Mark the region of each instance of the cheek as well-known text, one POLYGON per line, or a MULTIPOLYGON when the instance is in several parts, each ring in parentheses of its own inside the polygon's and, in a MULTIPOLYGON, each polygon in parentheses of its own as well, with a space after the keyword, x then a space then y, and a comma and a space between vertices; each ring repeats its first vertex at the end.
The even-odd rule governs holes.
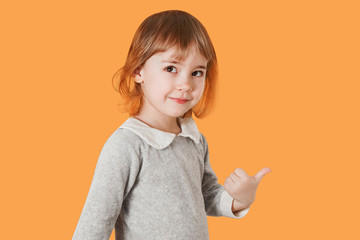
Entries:
POLYGON ((144 82, 142 84, 142 88, 144 91, 151 92, 157 92, 159 90, 159 86, 163 86, 159 83, 159 77, 152 73, 150 75, 149 73, 145 76, 144 77, 144 82))
POLYGON ((161 100, 169 94, 173 89, 169 84, 163 81, 147 81, 142 87, 144 94, 145 92, 147 96, 150 97, 155 100, 161 100))
POLYGON ((196 93, 201 96, 203 92, 205 85, 205 80, 197 82, 195 84, 196 89, 196 93))

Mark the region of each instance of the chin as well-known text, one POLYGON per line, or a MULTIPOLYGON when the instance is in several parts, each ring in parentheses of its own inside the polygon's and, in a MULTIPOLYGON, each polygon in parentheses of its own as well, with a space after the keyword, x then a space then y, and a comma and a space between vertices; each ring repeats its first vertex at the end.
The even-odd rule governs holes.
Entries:
POLYGON ((186 112, 181 112, 169 114, 169 116, 176 118, 181 117, 188 111, 184 111, 186 112))

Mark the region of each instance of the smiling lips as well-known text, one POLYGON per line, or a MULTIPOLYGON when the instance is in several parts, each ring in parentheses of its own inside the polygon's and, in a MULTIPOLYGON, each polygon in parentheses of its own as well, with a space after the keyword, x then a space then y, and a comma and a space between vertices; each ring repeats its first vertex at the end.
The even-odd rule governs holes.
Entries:
POLYGON ((184 104, 189 101, 189 99, 177 98, 171 98, 170 96, 170 100, 171 99, 177 103, 180 104, 184 104))

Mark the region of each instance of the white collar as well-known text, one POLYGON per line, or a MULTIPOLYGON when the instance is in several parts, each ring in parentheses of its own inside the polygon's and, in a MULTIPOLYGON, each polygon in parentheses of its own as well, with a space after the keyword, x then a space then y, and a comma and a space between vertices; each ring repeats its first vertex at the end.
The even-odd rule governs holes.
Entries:
POLYGON ((133 117, 129 117, 120 127, 121 128, 129 129, 138 135, 148 143, 148 144, 157 149, 163 149, 170 145, 176 136, 190 137, 197 145, 200 141, 201 135, 197 128, 196 124, 192 118, 179 118, 179 122, 181 127, 182 132, 177 135, 176 134, 163 131, 153 128, 141 121, 133 117))

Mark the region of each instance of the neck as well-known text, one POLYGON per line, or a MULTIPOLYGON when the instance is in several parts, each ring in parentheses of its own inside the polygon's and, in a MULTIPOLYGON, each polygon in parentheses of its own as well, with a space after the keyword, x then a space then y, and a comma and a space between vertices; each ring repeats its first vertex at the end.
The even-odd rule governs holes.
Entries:
POLYGON ((157 117, 153 117, 148 114, 144 113, 140 111, 141 112, 133 117, 143 122, 153 128, 166 132, 177 134, 181 133, 181 129, 177 120, 177 118, 167 117, 161 117, 163 118, 157 117))

